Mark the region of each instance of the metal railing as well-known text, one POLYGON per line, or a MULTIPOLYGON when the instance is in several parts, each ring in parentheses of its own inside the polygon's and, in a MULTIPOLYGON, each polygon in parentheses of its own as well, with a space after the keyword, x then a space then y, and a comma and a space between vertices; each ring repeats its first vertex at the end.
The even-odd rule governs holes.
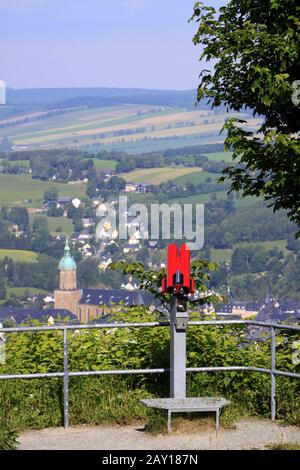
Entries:
MULTIPOLYGON (((144 369, 114 370, 81 371, 75 372, 69 371, 68 362, 68 331, 76 330, 99 329, 134 328, 141 328, 164 327, 170 326, 170 322, 150 322, 146 323, 122 323, 79 325, 73 325, 26 327, 1 328, 0 333, 6 333, 38 331, 63 331, 63 372, 26 374, 8 374, 0 375, 0 380, 17 379, 50 378, 59 377, 63 377, 64 425, 65 428, 69 426, 69 377, 85 376, 108 375, 145 374, 159 374, 169 372, 169 368, 144 369)), ((264 368, 248 366, 232 366, 204 367, 186 368, 187 373, 229 371, 245 371, 262 373, 271 375, 271 419, 276 420, 276 376, 280 376, 300 379, 299 373, 281 371, 276 369, 276 330, 288 330, 300 332, 300 326, 285 325, 274 323, 269 323, 246 320, 211 320, 207 321, 190 321, 187 326, 212 326, 235 325, 250 325, 271 329, 271 355, 270 368, 264 368)))

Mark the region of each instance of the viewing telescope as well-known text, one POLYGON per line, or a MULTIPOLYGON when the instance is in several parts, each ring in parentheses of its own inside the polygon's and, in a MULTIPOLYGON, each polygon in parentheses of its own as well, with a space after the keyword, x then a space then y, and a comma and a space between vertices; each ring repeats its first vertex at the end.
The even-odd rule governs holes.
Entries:
POLYGON ((167 276, 162 281, 162 293, 169 293, 175 296, 178 302, 178 309, 182 311, 186 311, 186 305, 189 294, 193 294, 195 289, 194 286, 194 281, 190 275, 190 251, 187 245, 183 244, 179 251, 175 243, 168 246, 167 265, 167 276))

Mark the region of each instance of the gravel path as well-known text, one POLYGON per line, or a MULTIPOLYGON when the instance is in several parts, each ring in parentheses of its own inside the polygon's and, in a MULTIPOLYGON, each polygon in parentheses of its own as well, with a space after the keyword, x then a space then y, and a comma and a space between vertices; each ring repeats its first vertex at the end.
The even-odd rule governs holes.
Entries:
POLYGON ((236 428, 231 430, 221 429, 217 437, 214 428, 205 429, 197 431, 193 428, 193 432, 175 432, 169 435, 153 436, 142 431, 144 427, 142 423, 128 426, 85 426, 71 427, 66 430, 62 428, 50 428, 37 431, 28 431, 22 434, 19 439, 19 449, 24 450, 82 450, 126 450, 130 449, 141 450, 195 450, 208 449, 212 450, 231 449, 264 449, 267 445, 272 443, 295 442, 300 443, 300 427, 290 426, 284 426, 265 420, 245 420, 236 424, 236 428))

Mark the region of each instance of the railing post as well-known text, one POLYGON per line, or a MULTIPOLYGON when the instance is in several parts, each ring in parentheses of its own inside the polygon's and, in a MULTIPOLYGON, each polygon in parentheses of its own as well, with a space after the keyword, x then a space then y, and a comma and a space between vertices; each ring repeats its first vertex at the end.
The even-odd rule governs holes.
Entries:
POLYGON ((172 295, 170 305, 170 398, 186 398, 186 328, 180 322, 184 323, 187 318, 187 312, 177 312, 177 301, 176 297, 172 295))
POLYGON ((68 332, 67 328, 64 328, 63 333, 63 354, 64 376, 64 385, 63 383, 64 391, 63 395, 64 401, 64 428, 67 428, 69 425, 69 383, 68 362, 68 332))
POLYGON ((276 368, 276 336, 275 329, 273 326, 271 329, 271 418, 274 422, 276 418, 276 376, 274 372, 275 372, 276 368))

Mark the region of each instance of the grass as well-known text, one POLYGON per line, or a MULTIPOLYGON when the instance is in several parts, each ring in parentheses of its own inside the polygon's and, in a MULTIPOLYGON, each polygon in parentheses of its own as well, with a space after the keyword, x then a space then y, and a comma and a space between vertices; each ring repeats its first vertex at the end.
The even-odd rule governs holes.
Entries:
POLYGON ((190 182, 197 184, 205 182, 207 178, 211 178, 211 181, 216 181, 220 175, 219 174, 202 171, 196 168, 195 167, 193 172, 173 179, 174 183, 178 186, 183 186, 190 182))
POLYGON ((235 245, 232 249, 228 248, 224 249, 211 249, 211 255, 212 261, 217 263, 226 262, 231 262, 232 255, 235 248, 240 247, 248 247, 259 246, 267 250, 272 250, 273 248, 277 248, 281 251, 283 251, 285 256, 290 253, 286 246, 287 246, 287 240, 277 240, 273 241, 260 242, 246 243, 240 243, 235 245))
POLYGON ((232 160, 232 152, 218 152, 216 153, 208 153, 204 154, 209 160, 214 161, 220 161, 231 162, 232 160))
POLYGON ((267 449, 272 450, 280 450, 278 451, 285 450, 300 450, 300 443, 298 442, 287 442, 283 443, 277 443, 271 444, 267 446, 267 449))
POLYGON ((4 249, 0 249, 0 259, 4 259, 6 257, 13 259, 13 261, 19 261, 24 262, 22 261, 29 262, 33 262, 37 261, 38 255, 38 254, 32 251, 22 250, 4 249))
POLYGON ((35 218, 46 218, 51 235, 55 236, 60 235, 64 236, 68 236, 72 234, 74 226, 71 220, 65 217, 48 217, 44 215, 33 213, 34 214, 30 214, 30 218, 31 224, 35 218), (57 233, 57 228, 61 227, 62 231, 58 232, 57 233))
POLYGON ((28 160, 8 160, 8 163, 12 166, 20 166, 20 165, 24 166, 29 167, 30 163, 30 161, 28 160))
POLYGON ((215 248, 211 249, 211 258, 213 262, 218 263, 226 262, 230 262, 232 257, 233 251, 233 249, 213 249, 215 248))
POLYGON ((47 182, 32 179, 30 175, 26 174, 20 175, 12 175, 0 174, 0 204, 15 205, 30 205, 31 202, 36 203, 41 202, 44 196, 44 192, 49 189, 54 187, 58 189, 59 195, 64 196, 76 197, 83 198, 85 195, 85 190, 86 186, 85 183, 74 184, 47 182))
MULTIPOLYGON (((165 138, 194 136, 201 135, 201 139, 213 133, 218 134, 228 114, 208 116, 205 110, 190 111, 176 108, 166 109, 157 106, 137 105, 123 105, 118 107, 91 109, 93 110, 78 110, 27 123, 26 127, 19 125, 0 130, 0 136, 5 135, 17 144, 23 145, 36 146, 41 144, 56 145, 61 143, 67 145, 76 143, 80 145, 84 142, 92 145, 96 143, 108 144, 112 143, 141 142, 146 139, 157 140, 165 138), (118 131, 131 131, 131 134, 118 135, 118 131), (144 132, 137 131, 142 128, 144 132)), ((252 128, 257 124, 258 120, 251 120, 252 128)), ((216 155, 216 159, 221 158, 216 155)))
POLYGON ((95 167, 97 170, 114 169, 116 168, 116 163, 118 163, 114 160, 100 160, 95 158, 93 159, 95 167))
POLYGON ((122 173, 118 175, 124 179, 129 182, 141 182, 154 184, 156 185, 182 176, 186 176, 194 173, 195 169, 191 168, 179 167, 181 168, 161 167, 163 168, 158 168, 142 169, 136 170, 126 173, 122 173))
POLYGON ((217 191, 219 192, 211 193, 207 193, 198 195, 190 196, 183 198, 178 199, 176 198, 170 200, 170 202, 179 202, 193 204, 203 204, 211 202, 211 199, 214 194, 216 195, 218 200, 227 199, 227 191, 217 191))

